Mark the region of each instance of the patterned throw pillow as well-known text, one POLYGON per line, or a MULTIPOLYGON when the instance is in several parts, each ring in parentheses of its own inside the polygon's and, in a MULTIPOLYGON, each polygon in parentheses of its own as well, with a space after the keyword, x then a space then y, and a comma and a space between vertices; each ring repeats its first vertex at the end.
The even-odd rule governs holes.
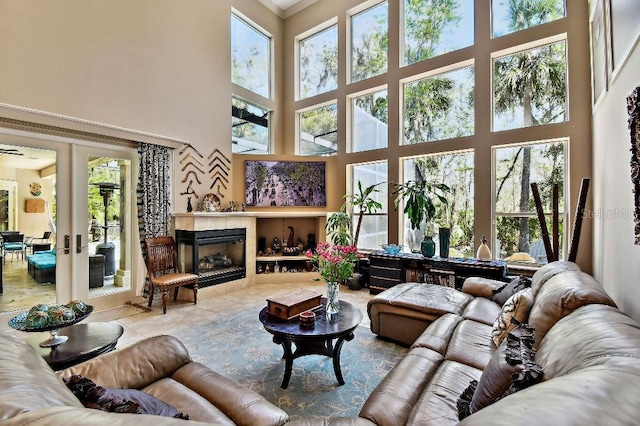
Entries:
POLYGON ((531 287, 531 281, 528 277, 520 276, 515 278, 509 283, 494 292, 492 300, 499 305, 503 306, 507 299, 519 291, 527 288, 531 287))
POLYGON ((523 324, 507 334, 507 337, 496 351, 482 374, 479 381, 473 380, 457 400, 457 407, 460 420, 476 412, 498 400, 520 390, 540 382, 543 374, 541 366, 534 361, 534 328, 527 324, 523 324))
POLYGON ((492 333, 492 339, 497 348, 509 332, 519 326, 519 325, 528 321, 529 314, 534 303, 533 292, 531 288, 526 288, 511 296, 504 304, 501 312, 494 323, 492 333))

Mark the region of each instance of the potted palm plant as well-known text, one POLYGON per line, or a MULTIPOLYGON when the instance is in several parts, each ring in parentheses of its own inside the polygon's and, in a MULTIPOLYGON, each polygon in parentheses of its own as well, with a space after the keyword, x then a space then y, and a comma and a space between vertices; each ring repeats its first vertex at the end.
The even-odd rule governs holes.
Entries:
POLYGON ((409 219, 412 230, 419 230, 424 222, 425 226, 425 237, 422 242, 420 250, 425 257, 432 257, 435 253, 435 244, 430 233, 431 224, 436 215, 436 199, 442 205, 447 205, 447 200, 444 195, 449 191, 448 185, 422 180, 410 180, 401 184, 396 184, 391 195, 396 195, 395 202, 396 209, 401 202, 405 203, 403 211, 409 219))

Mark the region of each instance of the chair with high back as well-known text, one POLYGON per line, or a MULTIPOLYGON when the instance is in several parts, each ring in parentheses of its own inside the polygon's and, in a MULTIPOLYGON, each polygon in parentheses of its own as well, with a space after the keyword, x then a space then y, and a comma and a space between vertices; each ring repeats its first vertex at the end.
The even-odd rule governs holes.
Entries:
POLYGON ((26 237, 29 239, 25 243, 26 249, 30 250, 31 254, 39 250, 33 246, 39 246, 41 250, 46 250, 49 248, 46 248, 47 244, 48 243, 52 233, 49 231, 45 231, 42 237, 26 237))
POLYGON ((154 294, 154 290, 157 286, 162 292, 163 314, 166 314, 166 303, 169 289, 174 288, 174 300, 177 300, 179 287, 188 285, 192 286, 194 297, 194 305, 197 301, 198 276, 194 274, 178 272, 177 245, 172 236, 165 237, 146 238, 145 243, 147 251, 147 269, 149 280, 149 297, 148 306, 151 307, 154 294))
POLYGON ((25 254, 24 234, 14 233, 6 233, 6 232, 2 234, 2 251, 4 260, 6 260, 7 254, 9 252, 13 254, 18 253, 20 254, 22 259, 24 260, 25 254))

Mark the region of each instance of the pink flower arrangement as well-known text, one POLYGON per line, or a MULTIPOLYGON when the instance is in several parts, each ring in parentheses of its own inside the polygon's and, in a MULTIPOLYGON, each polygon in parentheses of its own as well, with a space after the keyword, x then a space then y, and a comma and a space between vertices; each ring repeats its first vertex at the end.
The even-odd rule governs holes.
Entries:
POLYGON ((324 279, 328 282, 334 282, 339 283, 351 278, 354 270, 355 262, 363 256, 358 252, 356 247, 352 245, 347 246, 335 245, 326 242, 322 242, 317 245, 315 253, 309 249, 305 254, 316 262, 317 269, 324 279))

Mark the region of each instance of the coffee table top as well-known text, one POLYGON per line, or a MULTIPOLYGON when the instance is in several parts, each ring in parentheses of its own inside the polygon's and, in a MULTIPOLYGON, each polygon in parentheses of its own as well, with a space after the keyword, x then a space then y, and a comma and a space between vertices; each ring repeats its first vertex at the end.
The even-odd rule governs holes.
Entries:
POLYGON ((314 328, 309 328, 301 327, 298 317, 288 320, 283 320, 268 314, 267 307, 263 308, 259 314, 259 319, 267 331, 275 335, 283 336, 295 340, 309 340, 330 339, 341 336, 355 329, 362 320, 363 316, 362 312, 356 307, 345 301, 340 300, 340 310, 335 320, 331 321, 327 321, 324 308, 326 303, 326 299, 322 297, 322 307, 315 310, 316 318, 314 328))
POLYGON ((61 370, 113 350, 118 340, 123 335, 124 328, 118 323, 97 322, 95 323, 81 323, 60 329, 56 332, 69 338, 65 343, 57 346, 44 348, 39 345, 50 333, 33 333, 25 340, 40 353, 53 370, 61 370))

